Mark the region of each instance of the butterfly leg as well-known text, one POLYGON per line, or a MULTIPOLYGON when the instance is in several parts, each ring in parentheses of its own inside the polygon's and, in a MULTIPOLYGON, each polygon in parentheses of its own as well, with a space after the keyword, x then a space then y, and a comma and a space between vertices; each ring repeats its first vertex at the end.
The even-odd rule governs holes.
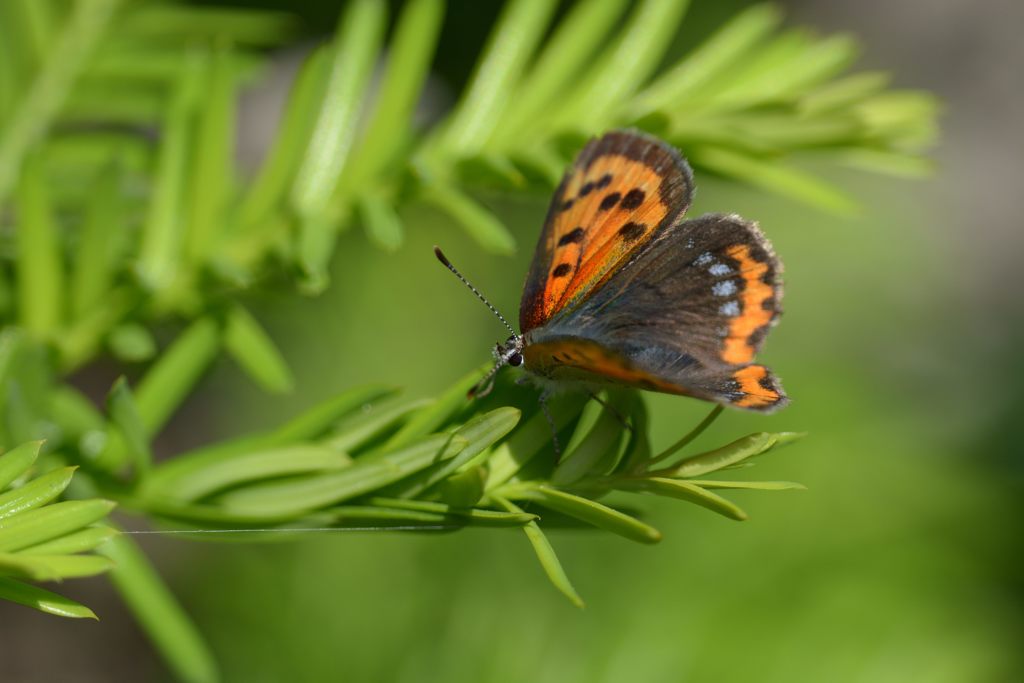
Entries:
POLYGON ((549 424, 551 430, 553 446, 556 456, 556 460, 560 459, 561 455, 561 449, 558 438, 557 431, 557 427, 548 407, 547 402, 551 395, 551 391, 543 390, 538 399, 539 404, 544 415, 549 424))
POLYGON ((613 406, 601 398, 597 393, 587 390, 589 396, 600 404, 614 416, 619 422, 623 428, 630 432, 633 432, 633 427, 619 411, 613 406))

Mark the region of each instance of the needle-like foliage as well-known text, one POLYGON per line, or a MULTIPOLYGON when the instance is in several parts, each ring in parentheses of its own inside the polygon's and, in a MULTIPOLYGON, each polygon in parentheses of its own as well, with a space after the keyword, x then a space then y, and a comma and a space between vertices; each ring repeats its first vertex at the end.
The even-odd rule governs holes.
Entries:
POLYGON ((663 454, 651 454, 644 401, 633 392, 608 392, 602 404, 570 396, 551 404, 565 454, 555 462, 550 427, 534 403, 503 384, 483 403, 465 403, 476 372, 429 402, 400 399, 390 387, 357 387, 277 427, 154 462, 150 444, 218 356, 227 354, 266 391, 289 392, 294 384, 286 359, 238 298, 276 273, 290 275, 302 294, 322 291, 338 233, 356 224, 383 250, 397 249, 409 229, 397 211, 404 203, 429 202, 448 214, 485 250, 507 252, 533 235, 516 235, 479 200, 479 192, 549 192, 584 139, 610 128, 632 126, 653 132, 683 149, 697 170, 754 185, 836 213, 852 211, 856 201, 800 166, 812 158, 910 176, 928 171, 921 154, 934 137, 935 100, 923 93, 888 90, 884 74, 846 72, 857 53, 853 40, 786 28, 772 6, 756 6, 736 16, 674 62, 664 62, 688 8, 686 0, 576 2, 559 19, 550 0, 508 0, 457 103, 442 119, 424 127, 418 115, 446 9, 442 0, 407 0, 391 18, 385 0, 345 2, 334 38, 312 50, 291 87, 278 130, 258 170, 245 178, 234 154, 240 92, 259 80, 273 52, 295 36, 296 21, 283 14, 177 3, 106 0, 12 0, 0 4, 0 316, 0 513, 0 597, 66 616, 93 616, 89 609, 25 582, 95 574, 115 563, 114 582, 178 677, 210 681, 218 675, 203 641, 138 548, 100 523, 111 503, 178 530, 346 527, 456 529, 468 526, 521 527, 556 587, 581 604, 544 531, 557 526, 593 526, 645 544, 659 540, 659 530, 622 506, 641 493, 681 499, 738 520, 746 515, 720 492, 734 488, 793 489, 789 482, 731 482, 717 477, 724 471, 793 439, 793 434, 754 434, 705 453, 686 450, 696 432, 663 454), (102 408, 74 388, 67 377, 108 350, 121 360, 148 364, 138 382, 116 382, 102 408), (150 331, 156 323, 181 326, 176 338, 161 350, 150 331))

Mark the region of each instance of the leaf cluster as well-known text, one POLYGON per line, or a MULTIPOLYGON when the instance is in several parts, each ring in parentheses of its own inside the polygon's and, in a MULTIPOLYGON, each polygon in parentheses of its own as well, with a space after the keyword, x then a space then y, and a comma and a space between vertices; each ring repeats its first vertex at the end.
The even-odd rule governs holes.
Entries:
POLYGON ((755 185, 836 212, 852 210, 850 198, 800 167, 807 158, 913 175, 928 170, 921 153, 932 140, 936 104, 927 94, 889 90, 884 74, 846 74, 856 51, 852 40, 783 28, 775 8, 757 6, 738 15, 678 59, 667 58, 689 3, 682 0, 577 2, 561 17, 550 0, 508 0, 456 105, 439 120, 423 126, 420 106, 444 17, 444 0, 407 0, 392 18, 385 0, 346 2, 334 37, 311 51, 291 87, 278 130, 258 168, 248 178, 236 160, 240 96, 271 64, 270 49, 290 44, 298 27, 288 15, 247 9, 119 0, 8 0, 0 9, 0 416, 0 597, 68 616, 92 616, 88 609, 27 583, 88 575, 105 569, 171 667, 185 680, 215 680, 217 670, 202 639, 135 542, 100 524, 111 503, 172 530, 236 530, 245 539, 316 527, 447 531, 473 526, 522 528, 556 587, 580 603, 545 534, 558 526, 596 527, 647 544, 661 533, 620 501, 652 495, 686 500, 737 520, 746 517, 720 490, 794 488, 787 482, 734 482, 709 478, 794 439, 793 434, 754 434, 717 449, 680 455, 715 415, 665 453, 651 453, 644 402, 632 392, 608 392, 599 403, 569 396, 551 404, 565 456, 555 462, 551 429, 534 400, 505 385, 481 404, 463 400, 477 373, 430 400, 405 400, 389 387, 355 388, 279 426, 156 461, 151 444, 218 356, 229 355, 262 389, 291 391, 294 378, 276 345, 238 299, 290 277, 307 294, 323 290, 339 232, 358 224, 385 251, 400 247, 408 228, 400 210, 417 201, 449 214, 484 250, 510 252, 518 237, 478 199, 481 192, 549 191, 584 138, 612 127, 636 126, 680 145, 697 170, 755 185), (139 370, 137 382, 116 381, 102 407, 74 387, 71 373, 107 354, 139 370), (177 330, 168 344, 157 343, 157 325, 177 330))
POLYGON ((57 616, 97 618, 90 609, 72 600, 24 581, 52 581, 97 575, 112 567, 109 558, 90 553, 116 534, 115 528, 98 524, 114 506, 113 502, 100 499, 56 501, 71 482, 75 467, 58 467, 42 473, 35 472, 41 442, 27 442, 0 455, 0 598, 29 606, 57 616))

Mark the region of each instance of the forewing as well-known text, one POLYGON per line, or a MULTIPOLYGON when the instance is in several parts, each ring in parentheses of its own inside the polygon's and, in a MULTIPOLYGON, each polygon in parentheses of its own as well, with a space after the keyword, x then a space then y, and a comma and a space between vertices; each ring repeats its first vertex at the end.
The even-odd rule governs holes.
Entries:
POLYGON ((520 326, 524 333, 544 324, 557 314, 580 304, 647 242, 678 220, 689 206, 693 186, 691 170, 676 150, 658 139, 633 131, 615 131, 588 143, 568 170, 553 198, 525 285, 520 308, 520 326))

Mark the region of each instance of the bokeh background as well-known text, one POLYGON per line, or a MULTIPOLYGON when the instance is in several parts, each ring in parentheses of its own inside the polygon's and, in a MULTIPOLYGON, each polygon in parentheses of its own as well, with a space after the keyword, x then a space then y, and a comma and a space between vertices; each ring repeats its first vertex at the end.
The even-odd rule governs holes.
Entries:
MULTIPOLYGON (((758 463, 758 478, 800 480, 809 490, 783 493, 739 492, 736 498, 753 516, 745 523, 731 522, 689 504, 654 501, 645 508, 667 538, 649 548, 599 533, 555 532, 551 537, 588 607, 577 611, 548 584, 521 533, 490 530, 445 535, 333 534, 267 545, 196 543, 164 538, 145 539, 145 546, 214 647, 228 681, 1011 681, 1024 677, 1024 547, 1021 530, 1024 472, 1017 417, 1024 408, 1021 184, 1024 174, 1022 6, 1013 0, 787 1, 788 22, 855 34, 863 44, 862 67, 889 70, 898 86, 933 89, 945 101, 937 173, 931 181, 907 182, 822 169, 864 202, 859 217, 839 218, 730 183, 699 177, 695 213, 730 210, 760 221, 786 263, 786 313, 763 357, 782 377, 794 404, 771 418, 729 412, 702 438, 712 444, 760 429, 809 431, 811 437, 758 463)), ((296 370, 299 390, 287 398, 260 394, 228 361, 217 366, 170 428, 161 447, 170 451, 274 421, 362 381, 386 381, 406 386, 411 396, 435 393, 483 361, 503 330, 433 259, 429 247, 436 242, 507 313, 514 316, 532 245, 547 207, 541 198, 486 197, 523 244, 515 258, 487 256, 431 208, 407 206, 408 241, 395 255, 376 250, 355 230, 342 235, 329 290, 317 299, 300 299, 286 289, 249 301, 296 370)), ((160 680, 168 677, 151 648, 104 580, 68 583, 64 591, 98 611, 100 623, 64 621, 12 606, 2 609, 3 680, 160 680)), ((452 0, 425 112, 442 110, 464 82, 500 4, 452 0)), ((302 48, 280 54, 279 65, 243 107, 243 156, 257 161, 302 48)), ((665 446, 707 411, 703 403, 651 395, 655 443, 665 446)), ((676 44, 676 55, 747 3, 695 1, 676 44)), ((285 7, 302 15, 310 45, 334 27, 338 2, 240 1, 236 4, 285 7)))

